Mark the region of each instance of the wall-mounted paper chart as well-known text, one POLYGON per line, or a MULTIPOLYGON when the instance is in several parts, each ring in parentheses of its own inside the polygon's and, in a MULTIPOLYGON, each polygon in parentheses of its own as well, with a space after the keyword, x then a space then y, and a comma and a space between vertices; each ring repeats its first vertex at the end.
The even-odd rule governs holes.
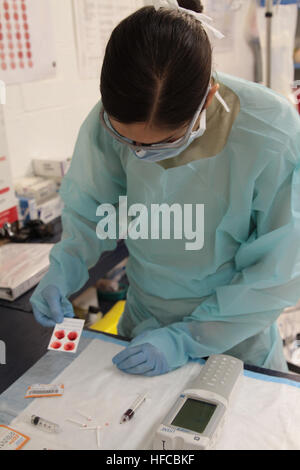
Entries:
POLYGON ((75 25, 77 48, 79 72, 81 78, 86 79, 99 78, 106 45, 113 29, 120 21, 138 9, 144 6, 144 0, 73 0, 75 25))
POLYGON ((51 12, 49 0, 0 0, 0 79, 7 84, 18 83, 55 77, 56 69, 53 26, 51 19, 51 12))

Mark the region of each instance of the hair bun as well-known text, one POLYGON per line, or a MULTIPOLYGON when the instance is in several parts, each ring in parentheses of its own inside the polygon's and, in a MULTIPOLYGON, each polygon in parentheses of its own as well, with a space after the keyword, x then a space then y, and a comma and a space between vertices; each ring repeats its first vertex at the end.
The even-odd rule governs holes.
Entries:
POLYGON ((194 12, 201 13, 203 12, 203 6, 201 0, 178 0, 178 5, 183 8, 194 11, 194 12))

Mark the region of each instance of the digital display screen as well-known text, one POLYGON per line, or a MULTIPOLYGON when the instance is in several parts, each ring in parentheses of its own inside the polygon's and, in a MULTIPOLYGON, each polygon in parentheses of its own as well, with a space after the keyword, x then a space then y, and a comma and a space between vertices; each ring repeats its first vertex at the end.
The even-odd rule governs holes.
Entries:
POLYGON ((180 410, 172 422, 171 425, 179 427, 193 431, 199 433, 203 433, 209 422, 213 414, 217 407, 217 405, 197 400, 191 399, 187 399, 185 403, 180 410))

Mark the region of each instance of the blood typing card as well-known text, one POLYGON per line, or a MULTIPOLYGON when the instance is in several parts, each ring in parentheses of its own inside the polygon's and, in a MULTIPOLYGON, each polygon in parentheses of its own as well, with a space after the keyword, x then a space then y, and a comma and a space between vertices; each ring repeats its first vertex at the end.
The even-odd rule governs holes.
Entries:
POLYGON ((84 324, 84 320, 75 319, 71 318, 65 318, 64 322, 56 325, 53 332, 48 348, 49 350, 60 351, 75 353, 77 349, 82 331, 84 324))

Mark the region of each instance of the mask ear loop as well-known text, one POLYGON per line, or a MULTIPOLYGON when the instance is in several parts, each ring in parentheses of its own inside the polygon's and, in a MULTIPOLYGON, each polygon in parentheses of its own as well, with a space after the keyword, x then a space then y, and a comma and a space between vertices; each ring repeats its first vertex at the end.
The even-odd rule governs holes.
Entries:
POLYGON ((221 96, 219 92, 217 91, 215 94, 216 98, 221 104, 224 107, 225 111, 229 113, 230 111, 230 109, 225 101, 221 96))

